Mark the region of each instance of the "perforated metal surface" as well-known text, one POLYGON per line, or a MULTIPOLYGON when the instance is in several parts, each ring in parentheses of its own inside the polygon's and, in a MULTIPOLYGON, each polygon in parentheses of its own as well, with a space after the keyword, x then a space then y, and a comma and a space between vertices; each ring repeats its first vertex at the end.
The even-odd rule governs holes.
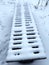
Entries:
POLYGON ((39 35, 36 27, 35 22, 29 7, 28 4, 20 5, 22 4, 17 4, 14 17, 13 22, 11 33, 11 35, 9 44, 9 48, 7 56, 6 61, 18 61, 32 59, 45 58, 46 57, 42 43, 39 35))

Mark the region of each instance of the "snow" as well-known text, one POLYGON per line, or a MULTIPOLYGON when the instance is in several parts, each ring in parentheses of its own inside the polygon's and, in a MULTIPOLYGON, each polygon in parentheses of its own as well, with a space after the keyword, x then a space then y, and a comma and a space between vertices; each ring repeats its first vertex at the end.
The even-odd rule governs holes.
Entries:
MULTIPOLYGON (((13 0, 3 0, 2 1, 0 0, 0 65, 16 65, 17 64, 17 65, 23 65, 23 64, 21 64, 17 62, 13 62, 13 63, 5 63, 6 55, 7 55, 7 50, 6 49, 8 49, 8 43, 9 43, 10 33, 11 32, 11 25, 12 25, 13 14, 14 14, 15 0, 13 1, 13 0)), ((37 2, 37 0, 32 0, 31 1, 29 0, 28 2, 29 2, 29 4, 31 8, 31 11, 35 20, 37 27, 39 31, 39 33, 43 42, 43 44, 45 48, 45 51, 47 55, 47 59, 44 60, 37 60, 29 64, 26 64, 26 65, 49 65, 49 55, 48 54, 49 54, 49 4, 46 7, 43 6, 43 7, 38 7, 38 9, 36 9, 34 8, 34 4, 37 5, 38 2, 37 2), (36 4, 35 4, 36 3, 36 4)), ((20 0, 19 0, 20 1, 20 0)), ((22 0, 23 1, 23 0, 22 0)), ((24 0, 25 1, 25 0, 24 0)), ((26 0, 27 1, 27 0, 26 0)), ((25 64, 24 65, 25 65, 25 64)))

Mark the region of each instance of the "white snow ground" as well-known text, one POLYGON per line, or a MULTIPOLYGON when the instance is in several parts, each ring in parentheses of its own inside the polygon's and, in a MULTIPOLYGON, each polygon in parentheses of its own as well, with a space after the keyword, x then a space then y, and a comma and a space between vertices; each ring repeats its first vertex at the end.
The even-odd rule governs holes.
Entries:
MULTIPOLYGON (((15 63, 5 63, 5 59, 6 59, 7 48, 8 49, 8 42, 9 42, 9 38, 10 38, 11 23, 12 24, 13 14, 14 14, 15 0, 3 0, 4 1, 0 0, 0 65, 23 65, 23 64, 20 64, 21 63, 15 62, 15 63)), ((34 0, 34 1, 32 0, 31 1, 29 0, 29 4, 31 8, 31 11, 33 15, 36 23, 36 24, 39 31, 39 33, 41 35, 41 38, 43 42, 43 45, 44 45, 46 51, 47 59, 44 60, 37 60, 29 64, 24 64, 24 65, 49 65, 49 55, 48 54, 49 54, 49 3, 47 7, 44 7, 41 9, 41 7, 39 7, 38 9, 35 9, 33 6, 34 4, 37 5, 37 2, 38 0, 34 0), (35 3, 36 3, 36 4, 35 3)), ((27 0, 24 0, 24 1, 27 1, 27 0)), ((19 0, 19 1, 21 1, 19 0)), ((23 0, 22 0, 23 1, 23 0)))

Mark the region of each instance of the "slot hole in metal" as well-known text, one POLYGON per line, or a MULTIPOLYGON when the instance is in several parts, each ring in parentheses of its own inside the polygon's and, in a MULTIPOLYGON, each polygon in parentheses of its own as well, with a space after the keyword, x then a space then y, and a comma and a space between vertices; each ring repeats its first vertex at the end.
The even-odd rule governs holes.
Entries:
POLYGON ((12 48, 12 50, 18 50, 22 49, 18 47, 16 48, 12 48))
POLYGON ((15 33, 22 32, 22 30, 17 30, 19 31, 14 31, 15 33))
POLYGON ((29 41, 28 43, 32 44, 33 43, 38 42, 36 41, 29 41))
POLYGON ((30 26, 30 24, 26 24, 26 26, 30 26))
POLYGON ((19 25, 17 24, 23 24, 21 23, 15 23, 15 24, 19 25))
POLYGON ((29 37, 26 39, 36 39, 36 37, 29 37))
POLYGON ((15 45, 20 44, 22 43, 20 42, 14 42, 13 44, 15 45))
POLYGON ((23 25, 15 25, 15 27, 21 27, 23 25))
POLYGON ((13 36, 22 36, 22 34, 13 34, 13 36))
POLYGON ((25 27, 28 29, 32 29, 34 27, 25 27))
POLYGON ((39 51, 35 51, 34 54, 39 54, 39 51))
POLYGON ((34 46, 31 48, 39 48, 39 46, 34 46))
POLYGON ((22 38, 15 38, 12 40, 22 40, 22 38))
POLYGON ((28 32, 35 31, 33 30, 25 30, 28 32))
POLYGON ((27 35, 35 35, 37 33, 27 33, 27 35))

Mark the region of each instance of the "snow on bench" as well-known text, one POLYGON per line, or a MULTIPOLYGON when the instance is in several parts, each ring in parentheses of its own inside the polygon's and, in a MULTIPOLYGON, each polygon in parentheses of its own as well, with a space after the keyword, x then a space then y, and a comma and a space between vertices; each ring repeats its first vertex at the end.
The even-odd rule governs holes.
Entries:
POLYGON ((17 4, 14 16, 13 23, 12 27, 10 40, 9 45, 9 47, 6 60, 8 62, 9 62, 13 61, 11 62, 15 61, 13 62, 18 61, 29 60, 27 59, 31 60, 32 58, 32 60, 37 59, 41 59, 42 57, 42 59, 46 58, 45 52, 41 41, 40 36, 38 33, 38 31, 36 27, 34 19, 30 10, 29 5, 25 4, 24 5, 18 4, 17 4))

